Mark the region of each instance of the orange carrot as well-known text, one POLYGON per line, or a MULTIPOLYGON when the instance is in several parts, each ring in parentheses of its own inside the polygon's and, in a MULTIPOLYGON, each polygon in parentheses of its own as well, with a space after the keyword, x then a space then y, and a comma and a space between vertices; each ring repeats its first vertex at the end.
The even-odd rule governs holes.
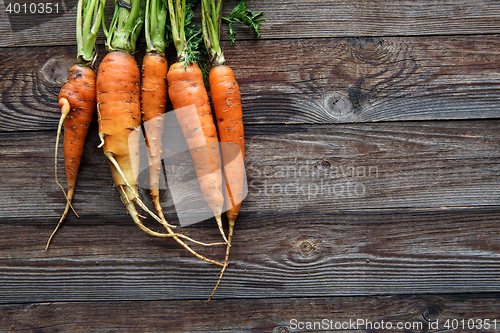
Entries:
POLYGON ((77 175, 82 157, 86 137, 96 108, 95 101, 95 75, 91 66, 95 56, 94 46, 96 34, 100 24, 104 3, 100 4, 98 0, 94 0, 84 6, 83 0, 79 0, 78 4, 77 25, 77 56, 78 62, 70 70, 68 82, 64 84, 58 96, 62 114, 59 123, 57 134, 55 154, 55 175, 58 186, 65 192, 57 179, 57 158, 58 144, 62 126, 64 123, 64 140, 63 147, 68 188, 65 194, 67 200, 66 207, 55 229, 47 242, 45 250, 47 250, 52 239, 66 217, 69 211, 74 193, 77 175), (94 25, 90 25, 92 18, 94 19, 94 25), (86 22, 82 22, 82 15, 86 22))
MULTIPOLYGON (((221 217, 224 199, 222 191, 221 157, 216 128, 214 122, 209 100, 206 89, 204 85, 202 72, 195 62, 197 55, 188 44, 188 40, 192 42, 195 38, 186 38, 186 0, 176 1, 174 6, 173 0, 168 1, 173 39, 177 54, 178 62, 171 66, 167 75, 169 97, 172 103, 178 120, 189 147, 194 164, 201 191, 216 219, 222 238, 227 242, 222 226, 221 217), (183 117, 182 108, 194 106, 197 112, 197 118, 194 123, 183 117), (201 131, 205 137, 199 141, 200 136, 195 135, 201 131)), ((192 9, 188 6, 187 10, 192 9)))
POLYGON ((68 183, 68 198, 70 203, 73 194, 77 175, 83 151, 84 143, 96 108, 95 101, 95 76, 94 71, 90 68, 78 64, 71 67, 68 82, 63 86, 59 95, 59 103, 65 105, 63 99, 67 100, 71 108, 70 111, 64 119, 64 146, 65 166, 68 183))
POLYGON ((170 67, 167 77, 169 87, 168 91, 173 107, 191 153, 201 191, 215 216, 220 229, 222 229, 221 217, 224 200, 222 192, 221 158, 217 134, 207 93, 203 81, 203 75, 198 65, 193 63, 184 68, 184 62, 177 62, 170 67), (194 106, 197 112, 197 119, 194 121, 190 118, 184 116, 184 108, 194 106), (200 132, 204 134, 201 141, 196 134, 200 132))
POLYGON ((134 140, 134 131, 140 127, 141 120, 140 87, 140 72, 134 57, 128 53, 114 50, 106 55, 99 67, 96 85, 99 121, 99 134, 105 155, 109 160, 113 178, 128 211, 134 220, 140 220, 134 205, 137 195, 137 183, 134 172, 139 168, 133 164, 138 161, 134 153, 138 151, 138 140, 134 140))
POLYGON ((244 131, 242 117, 242 110, 241 97, 238 84, 235 79, 232 69, 226 65, 217 65, 211 69, 209 77, 210 89, 218 126, 218 131, 220 138, 223 162, 224 166, 224 174, 226 181, 226 194, 228 199, 226 202, 227 215, 229 222, 229 232, 228 241, 231 236, 235 220, 239 212, 243 195, 244 159, 244 131))
POLYGON ((163 224, 162 220, 149 210, 139 197, 137 191, 137 175, 139 167, 139 129, 141 122, 140 83, 140 72, 136 62, 132 55, 135 51, 135 44, 142 27, 144 14, 144 0, 130 0, 130 4, 123 1, 115 3, 115 10, 110 31, 104 30, 107 40, 107 48, 109 52, 102 61, 99 67, 96 85, 96 89, 100 144, 99 147, 103 147, 104 154, 108 159, 115 184, 119 191, 121 198, 133 220, 141 230, 158 237, 169 237, 171 236, 155 232, 144 226, 135 207, 136 202, 159 222, 163 224))
POLYGON ((166 78, 168 70, 168 63, 165 57, 166 37, 166 22, 168 14, 168 10, 161 0, 146 0, 145 27, 145 34, 147 46, 147 52, 143 59, 142 72, 141 100, 146 142, 148 149, 148 153, 150 177, 150 192, 152 201, 160 218, 164 220, 164 217, 159 198, 159 182, 161 170, 161 156, 162 152, 161 139, 163 128, 163 120, 167 102, 167 89, 166 78))
POLYGON ((159 180, 162 167, 161 160, 162 149, 161 144, 161 139, 163 128, 163 122, 165 110, 167 102, 167 91, 166 78, 168 70, 168 66, 166 58, 161 53, 148 53, 143 57, 142 74, 141 101, 142 105, 142 114, 145 125, 145 133, 148 150, 150 181, 150 192, 152 201, 160 218, 164 219, 162 208, 160 203, 159 188, 159 180))
POLYGON ((220 274, 218 284, 228 264, 229 256, 235 223, 235 221, 239 213, 243 196, 243 189, 245 172, 244 159, 244 130, 242 116, 242 110, 241 97, 238 84, 235 79, 232 69, 226 65, 217 65, 211 69, 209 78, 210 89, 218 126, 218 132, 220 137, 225 185, 226 205, 226 212, 228 220, 228 242, 226 250, 225 265, 220 274))
MULTIPOLYGON (((226 63, 220 44, 220 31, 222 0, 202 0, 202 12, 203 34, 206 49, 211 59, 212 68, 209 75, 209 82, 213 105, 217 120, 218 133, 220 138, 225 184, 226 208, 229 226, 225 260, 216 285, 209 299, 212 298, 228 265, 229 257, 235 222, 240 210, 243 194, 245 177, 244 156, 244 133, 242 108, 240 91, 232 70, 226 63)), ((264 20, 260 17, 263 13, 255 14, 246 9, 246 1, 242 0, 232 12, 230 18, 226 19, 229 23, 238 22, 252 26, 258 36, 258 22, 264 20)), ((230 25, 230 32, 234 34, 234 31, 230 25)))

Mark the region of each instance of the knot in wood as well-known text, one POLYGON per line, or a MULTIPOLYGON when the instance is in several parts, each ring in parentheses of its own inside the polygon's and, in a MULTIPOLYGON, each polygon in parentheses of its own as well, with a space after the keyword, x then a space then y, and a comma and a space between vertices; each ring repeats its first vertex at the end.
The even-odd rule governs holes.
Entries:
POLYGON ((331 166, 330 162, 326 160, 324 160, 319 163, 319 164, 322 168, 327 169, 329 169, 331 166))
POLYGON ((70 68, 74 65, 74 61, 66 58, 54 57, 48 59, 42 66, 40 69, 40 72, 44 80, 53 84, 60 85, 64 84, 67 80, 69 73, 70 68))
POLYGON ((348 118, 352 115, 352 104, 347 95, 337 91, 328 93, 323 100, 323 107, 326 113, 327 113, 333 118, 338 120, 348 118))
POLYGON ((290 332, 287 327, 283 326, 280 326, 276 327, 273 331, 273 333, 288 333, 290 332))
POLYGON ((311 242, 308 241, 304 241, 300 243, 300 248, 302 252, 307 253, 311 252, 314 248, 311 242))

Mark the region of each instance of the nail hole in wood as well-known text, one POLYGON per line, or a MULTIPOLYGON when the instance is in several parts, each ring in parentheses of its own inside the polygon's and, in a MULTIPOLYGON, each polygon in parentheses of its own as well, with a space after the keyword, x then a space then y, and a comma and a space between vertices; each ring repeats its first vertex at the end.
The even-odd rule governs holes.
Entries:
POLYGON ((438 309, 435 307, 428 307, 423 311, 422 316, 424 319, 425 320, 429 322, 433 322, 437 320, 440 313, 439 309, 438 309))

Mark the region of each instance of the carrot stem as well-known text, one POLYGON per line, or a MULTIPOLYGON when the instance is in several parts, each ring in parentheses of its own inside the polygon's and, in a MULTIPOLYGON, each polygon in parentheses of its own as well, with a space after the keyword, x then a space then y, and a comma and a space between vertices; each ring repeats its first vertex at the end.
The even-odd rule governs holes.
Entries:
POLYGON ((123 51, 132 54, 135 52, 137 38, 138 38, 144 23, 144 13, 145 9, 143 0, 121 0, 115 2, 115 9, 109 31, 107 31, 107 39, 106 44, 108 51, 123 51))
POLYGON ((168 0, 170 23, 172 38, 176 51, 178 62, 184 62, 185 67, 193 63, 198 63, 199 61, 201 40, 200 36, 201 30, 191 23, 193 15, 193 8, 196 2, 193 0, 175 0, 168 0))
POLYGON ((77 59, 80 64, 88 66, 91 66, 95 59, 96 54, 95 49, 95 44, 99 28, 102 20, 105 4, 105 0, 79 0, 78 5, 77 24, 76 28, 77 50, 77 59))
POLYGON ((220 44, 220 36, 221 14, 222 0, 211 0, 213 1, 206 0, 202 0, 202 23, 203 35, 206 49, 209 54, 211 62, 214 65, 225 64, 225 59, 220 44))
POLYGON ((167 7, 162 4, 162 0, 147 0, 146 6, 145 23, 145 34, 147 47, 146 52, 157 52, 161 54, 165 54, 166 42, 165 31, 166 33, 166 22, 168 14, 167 7))

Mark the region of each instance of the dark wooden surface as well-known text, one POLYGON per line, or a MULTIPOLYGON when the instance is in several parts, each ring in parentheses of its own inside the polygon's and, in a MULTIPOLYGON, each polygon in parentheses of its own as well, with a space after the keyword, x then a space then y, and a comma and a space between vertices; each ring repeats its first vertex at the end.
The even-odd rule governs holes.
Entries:
MULTIPOLYGON (((335 327, 307 328, 307 324, 325 320, 340 323, 358 320, 415 324, 405 329, 375 329, 366 324, 341 330, 375 332, 500 332, 500 7, 498 1, 249 1, 250 9, 267 11, 261 39, 256 40, 244 29, 238 29, 239 43, 233 47, 223 43, 226 57, 234 69, 243 95, 249 192, 237 222, 230 266, 213 301, 205 303, 217 279, 218 267, 197 260, 171 240, 148 237, 133 224, 113 186, 109 166, 98 145, 97 124, 91 124, 73 203, 81 218, 70 214, 48 252, 42 250, 64 207, 65 199, 54 181, 54 144, 59 111, 56 98, 75 56, 74 23, 76 4, 69 0, 60 16, 30 19, 29 15, 8 16, 0 3, 0 317, 0 332, 290 332, 335 331, 335 327)), ((214 218, 182 229, 188 235, 208 242, 220 240, 214 218)), ((195 246, 203 254, 222 261, 224 248, 195 246)), ((163 204, 168 220, 177 221, 176 211, 165 194, 163 204)), ((145 224, 160 229, 149 217, 145 224)), ((225 12, 237 2, 227 0, 225 12)), ((105 54, 101 42, 99 60, 105 54)))

